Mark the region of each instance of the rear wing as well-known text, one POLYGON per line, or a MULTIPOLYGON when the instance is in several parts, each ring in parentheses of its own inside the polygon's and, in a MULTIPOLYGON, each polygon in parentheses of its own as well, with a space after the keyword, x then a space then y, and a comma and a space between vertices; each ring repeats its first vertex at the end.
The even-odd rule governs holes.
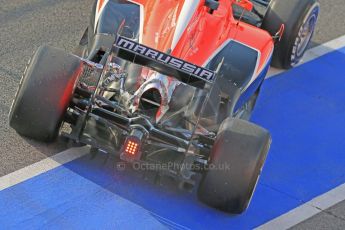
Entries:
POLYGON ((138 43, 134 41, 124 37, 118 36, 114 45, 115 52, 119 58, 144 66, 148 67, 162 74, 173 77, 184 83, 191 85, 195 87, 202 88, 205 86, 205 83, 213 83, 215 76, 215 72, 199 66, 193 64, 159 51, 138 43))

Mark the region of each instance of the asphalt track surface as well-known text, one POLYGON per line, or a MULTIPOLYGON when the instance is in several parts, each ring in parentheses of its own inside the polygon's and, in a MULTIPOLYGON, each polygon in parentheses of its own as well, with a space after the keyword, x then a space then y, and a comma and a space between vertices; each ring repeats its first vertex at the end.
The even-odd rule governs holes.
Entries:
POLYGON ((4 175, 43 159, 59 151, 64 148, 63 144, 57 144, 47 145, 35 142, 19 137, 14 131, 9 128, 7 116, 21 76, 25 68, 26 64, 37 48, 43 44, 47 44, 62 48, 71 52, 78 42, 83 32, 87 26, 91 7, 93 0, 18 0, 8 1, 0 0, 0 92, 1 92, 0 105, 0 175, 4 175))
MULTIPOLYGON (((15 132, 8 127, 8 122, 7 115, 14 95, 22 73, 28 60, 36 49, 43 44, 47 44, 63 48, 68 51, 72 51, 77 42, 88 23, 88 18, 93 0, 70 0, 66 1, 56 0, 18 0, 8 1, 0 0, 0 88, 1 92, 0 103, 0 177, 34 163, 54 154, 66 148, 63 142, 52 144, 42 144, 19 137, 15 132)), ((345 34, 345 26, 344 22, 345 10, 345 6, 342 0, 330 0, 332 1, 321 0, 321 16, 315 36, 313 41, 313 45, 321 44, 339 36, 345 34)), ((343 229, 345 224, 344 218, 345 206, 343 203, 331 208, 329 212, 322 213, 303 223, 295 227, 296 229, 317 228, 327 227, 343 229)))

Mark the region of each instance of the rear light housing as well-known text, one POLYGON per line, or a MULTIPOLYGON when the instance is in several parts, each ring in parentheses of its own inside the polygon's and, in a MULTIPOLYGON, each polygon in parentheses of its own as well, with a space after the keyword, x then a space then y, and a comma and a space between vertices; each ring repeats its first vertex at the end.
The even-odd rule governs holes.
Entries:
POLYGON ((141 152, 142 142, 144 137, 144 133, 141 130, 137 129, 133 129, 130 134, 125 140, 121 150, 121 153, 120 158, 125 161, 129 162, 138 161, 141 159, 142 151, 141 152))
POLYGON ((131 138, 129 139, 127 139, 124 146, 124 153, 127 155, 137 155, 137 153, 138 153, 140 149, 139 150, 140 143, 138 143, 138 141, 131 138))

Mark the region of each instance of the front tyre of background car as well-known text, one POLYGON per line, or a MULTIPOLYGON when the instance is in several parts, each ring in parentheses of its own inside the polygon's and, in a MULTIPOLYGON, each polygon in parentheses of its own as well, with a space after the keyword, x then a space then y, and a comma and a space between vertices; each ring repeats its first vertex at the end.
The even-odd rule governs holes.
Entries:
POLYGON ((283 23, 285 27, 284 33, 280 41, 277 41, 273 55, 271 65, 278 68, 288 69, 296 65, 301 61, 304 54, 308 47, 314 33, 320 9, 320 5, 318 0, 271 0, 267 11, 264 17, 261 28, 269 32, 273 37, 277 32, 283 23))

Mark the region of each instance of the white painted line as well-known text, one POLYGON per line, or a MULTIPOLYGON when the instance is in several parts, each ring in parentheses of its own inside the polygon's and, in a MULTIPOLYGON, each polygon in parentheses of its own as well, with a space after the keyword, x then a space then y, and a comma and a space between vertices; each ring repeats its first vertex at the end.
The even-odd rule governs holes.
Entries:
MULTIPOLYGON (((345 200, 345 183, 329 191, 294 209, 256 228, 260 230, 281 229, 288 229, 300 223, 325 210, 345 200)), ((301 64, 303 64, 341 48, 345 46, 345 35, 338 38, 316 47, 311 49, 306 52, 304 59, 301 64)), ((270 77, 280 73, 284 71, 272 69, 270 77)))
POLYGON ((274 230, 278 229, 283 230, 288 229, 303 221, 304 220, 308 219, 313 216, 319 213, 321 211, 316 208, 308 205, 303 205, 299 207, 295 209, 294 209, 287 213, 257 228, 254 229, 257 230, 274 230))
POLYGON ((89 146, 83 146, 85 147, 72 148, 57 154, 51 157, 38 162, 16 171, 12 173, 6 175, 0 178, 0 191, 25 181, 31 178, 46 172, 85 155, 89 152, 89 146))
POLYGON ((260 230, 272 230, 279 229, 283 230, 288 229, 310 218, 315 215, 320 213, 325 210, 339 203, 340 202, 345 200, 345 183, 334 189, 317 197, 306 203, 268 222, 255 229, 260 230))
POLYGON ((335 205, 336 204, 341 202, 345 200, 345 183, 333 189, 328 192, 323 194, 316 198, 308 202, 308 204, 318 208, 320 210, 325 210, 335 205))
MULTIPOLYGON (((302 61, 297 65, 301 65, 304 64, 313 60, 329 53, 345 46, 345 35, 342 36, 335 39, 313 48, 307 51, 306 52, 304 56, 302 61)), ((269 71, 266 78, 269 78, 277 75, 286 71, 287 70, 277 69, 272 67, 269 71)))

